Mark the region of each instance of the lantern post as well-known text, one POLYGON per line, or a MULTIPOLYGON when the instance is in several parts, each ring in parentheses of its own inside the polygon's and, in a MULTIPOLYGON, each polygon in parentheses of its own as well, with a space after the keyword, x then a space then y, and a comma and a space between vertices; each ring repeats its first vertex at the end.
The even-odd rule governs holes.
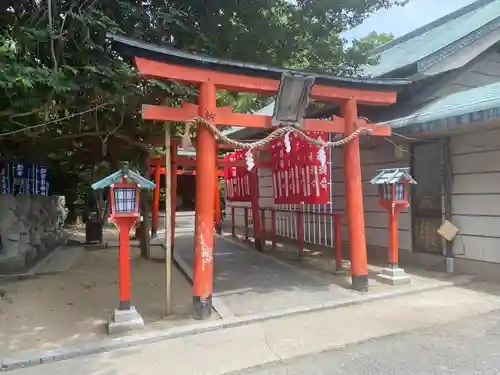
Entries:
POLYGON ((155 184, 129 169, 127 163, 123 169, 116 172, 93 184, 92 189, 97 190, 106 188, 110 189, 109 199, 110 199, 111 214, 108 220, 116 226, 119 231, 119 307, 114 312, 108 323, 108 331, 110 334, 123 332, 138 328, 144 327, 144 321, 136 309, 131 303, 130 283, 130 244, 129 235, 131 230, 136 224, 142 220, 139 210, 139 192, 141 188, 151 189, 155 189, 155 184))
POLYGON ((409 168, 395 168, 393 169, 385 169, 377 170, 375 175, 370 183, 379 187, 379 206, 388 212, 388 267, 382 269, 382 271, 377 277, 378 281, 395 286, 407 284, 411 282, 410 278, 399 265, 398 242, 398 214, 409 206, 408 197, 408 188, 409 184, 416 184, 416 182, 409 173, 409 168))

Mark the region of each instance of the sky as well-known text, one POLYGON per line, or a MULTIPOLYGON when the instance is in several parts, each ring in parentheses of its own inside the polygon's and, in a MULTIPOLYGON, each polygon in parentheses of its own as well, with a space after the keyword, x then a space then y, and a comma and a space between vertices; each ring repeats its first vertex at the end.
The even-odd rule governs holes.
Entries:
POLYGON ((394 7, 387 10, 381 10, 375 13, 361 25, 343 34, 346 39, 358 39, 369 34, 370 32, 375 31, 381 33, 392 33, 395 37, 399 37, 446 15, 465 6, 475 2, 475 0, 410 0, 408 4, 404 7, 394 7))

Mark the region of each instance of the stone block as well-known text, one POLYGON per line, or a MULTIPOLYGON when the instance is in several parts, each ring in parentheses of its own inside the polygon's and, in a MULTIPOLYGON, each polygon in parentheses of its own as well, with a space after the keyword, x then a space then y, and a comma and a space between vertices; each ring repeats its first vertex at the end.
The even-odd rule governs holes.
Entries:
POLYGON ((55 249, 66 241, 63 228, 67 215, 64 196, 33 196, 0 194, 0 272, 20 272, 46 253, 55 249))
POLYGON ((377 281, 389 285, 394 286, 403 285, 407 285, 411 283, 411 279, 409 275, 405 273, 402 268, 383 268, 380 274, 377 275, 377 281))
POLYGON ((144 327, 144 322, 142 318, 133 305, 129 310, 120 310, 116 309, 111 317, 108 322, 108 334, 115 334, 124 333, 132 330, 141 329, 144 327))

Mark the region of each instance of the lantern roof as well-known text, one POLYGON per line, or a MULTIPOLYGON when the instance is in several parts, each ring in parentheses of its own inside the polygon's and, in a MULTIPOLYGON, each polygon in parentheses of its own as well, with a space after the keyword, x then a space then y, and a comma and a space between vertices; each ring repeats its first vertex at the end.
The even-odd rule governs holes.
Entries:
POLYGON ((133 182, 137 184, 140 188, 147 189, 155 189, 156 185, 154 183, 143 177, 138 173, 133 171, 128 168, 127 164, 123 169, 119 170, 104 178, 92 184, 91 186, 93 190, 103 189, 110 186, 114 183, 121 182, 124 177, 126 178, 127 182, 133 182))
POLYGON ((410 168, 406 167, 407 168, 399 168, 381 169, 377 170, 375 175, 369 183, 377 185, 384 184, 394 184, 400 182, 406 181, 412 184, 417 184, 417 183, 410 174, 410 168))

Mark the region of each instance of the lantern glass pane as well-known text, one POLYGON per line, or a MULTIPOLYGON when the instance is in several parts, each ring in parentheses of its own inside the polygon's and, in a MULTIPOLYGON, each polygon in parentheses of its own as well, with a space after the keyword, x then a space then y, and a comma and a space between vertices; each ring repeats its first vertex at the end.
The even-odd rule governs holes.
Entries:
POLYGON ((132 213, 136 212, 136 188, 115 188, 114 192, 115 204, 115 212, 118 214, 123 214, 132 213))
POLYGON ((402 201, 406 198, 404 197, 405 193, 405 188, 404 183, 397 183, 395 186, 395 192, 396 200, 398 201, 402 201))
POLYGON ((382 194, 382 199, 386 201, 392 201, 392 185, 388 184, 383 184, 382 186, 381 184, 382 194))

